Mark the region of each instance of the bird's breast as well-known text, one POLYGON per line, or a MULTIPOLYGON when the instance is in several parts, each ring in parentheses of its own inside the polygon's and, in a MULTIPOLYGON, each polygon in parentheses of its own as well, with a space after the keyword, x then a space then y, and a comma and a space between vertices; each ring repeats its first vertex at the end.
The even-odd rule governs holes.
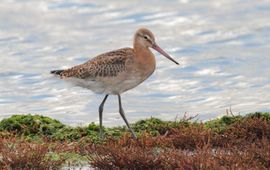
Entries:
POLYGON ((144 80, 150 76, 154 71, 156 67, 156 64, 155 57, 150 50, 148 51, 151 53, 146 53, 145 55, 141 55, 137 61, 136 67, 136 71, 138 72, 142 79, 143 80, 144 80))

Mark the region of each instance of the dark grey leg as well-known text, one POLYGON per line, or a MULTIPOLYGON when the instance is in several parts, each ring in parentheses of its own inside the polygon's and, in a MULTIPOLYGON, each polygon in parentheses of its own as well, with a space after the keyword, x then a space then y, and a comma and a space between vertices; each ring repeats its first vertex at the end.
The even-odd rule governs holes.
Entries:
POLYGON ((107 98, 109 95, 107 94, 103 100, 99 107, 99 115, 100 129, 100 138, 103 138, 102 124, 102 120, 103 108, 107 98))
POLYGON ((124 110, 123 110, 121 102, 121 98, 120 94, 118 94, 119 106, 119 112, 126 124, 128 128, 132 134, 133 138, 136 139, 137 139, 137 138, 134 132, 130 126, 125 116, 124 110))

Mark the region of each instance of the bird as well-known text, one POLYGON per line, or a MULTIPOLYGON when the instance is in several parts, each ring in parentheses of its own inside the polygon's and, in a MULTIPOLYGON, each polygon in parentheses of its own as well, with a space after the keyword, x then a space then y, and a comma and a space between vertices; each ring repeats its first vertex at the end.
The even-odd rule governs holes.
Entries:
POLYGON ((103 138, 102 122, 104 105, 109 95, 117 95, 119 104, 119 112, 134 139, 138 138, 126 118, 124 110, 122 106, 121 98, 121 94, 137 86, 147 79, 156 70, 156 61, 155 56, 150 49, 151 48, 155 50, 176 64, 180 64, 176 61, 168 54, 156 43, 154 34, 148 28, 139 28, 135 33, 133 39, 133 48, 128 47, 115 50, 98 55, 82 64, 63 70, 54 70, 49 73, 57 75, 62 79, 71 82, 75 85, 88 89, 98 94, 106 94, 100 105, 98 110, 99 114, 99 132, 100 138, 103 138))

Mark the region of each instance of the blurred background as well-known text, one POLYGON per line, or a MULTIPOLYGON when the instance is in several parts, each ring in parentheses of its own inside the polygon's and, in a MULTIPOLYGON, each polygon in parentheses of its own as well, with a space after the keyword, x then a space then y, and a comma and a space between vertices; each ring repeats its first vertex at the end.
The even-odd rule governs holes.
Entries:
MULTIPOLYGON (((75 0, 71 1, 1 0, 0 7, 0 120, 13 114, 40 114, 52 117, 70 125, 81 125, 92 122, 98 122, 98 107, 104 96, 95 94, 86 89, 75 87, 49 74, 50 70, 70 67, 84 62, 101 53, 124 47, 132 47, 132 40, 134 32, 141 27, 147 27, 155 34, 157 43, 179 62, 180 67, 155 52, 157 61, 157 70, 147 81, 122 95, 123 104, 128 120, 132 122, 153 116, 167 120, 173 120, 177 117, 182 117, 185 112, 192 116, 198 114, 198 120, 207 120, 223 115, 230 107, 233 112, 243 114, 255 111, 270 111, 270 4, 268 0, 255 1, 249 0, 208 0, 202 1, 198 0, 144 1, 140 0, 118 1, 97 1, 75 0)), ((105 106, 104 115, 104 126, 124 125, 124 123, 118 112, 118 104, 116 96, 110 96, 105 106)))

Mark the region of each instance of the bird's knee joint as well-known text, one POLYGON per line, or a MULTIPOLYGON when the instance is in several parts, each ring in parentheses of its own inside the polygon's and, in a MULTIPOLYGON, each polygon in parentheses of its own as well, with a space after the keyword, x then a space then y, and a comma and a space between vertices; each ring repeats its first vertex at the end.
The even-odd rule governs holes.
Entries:
POLYGON ((101 107, 99 107, 99 113, 102 113, 103 112, 103 108, 101 107))

